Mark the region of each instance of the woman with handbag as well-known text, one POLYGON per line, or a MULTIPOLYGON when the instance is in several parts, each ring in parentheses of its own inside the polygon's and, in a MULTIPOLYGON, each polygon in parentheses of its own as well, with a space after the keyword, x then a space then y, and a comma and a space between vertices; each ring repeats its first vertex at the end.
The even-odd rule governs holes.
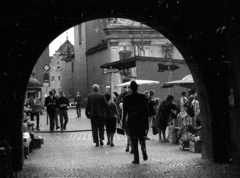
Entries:
POLYGON ((107 117, 106 120, 106 127, 108 140, 107 145, 110 145, 112 147, 114 146, 113 142, 113 138, 116 131, 116 123, 118 119, 119 121, 119 115, 116 104, 112 101, 111 100, 111 96, 108 92, 107 94, 106 92, 105 97, 108 104, 108 112, 109 112, 107 117))

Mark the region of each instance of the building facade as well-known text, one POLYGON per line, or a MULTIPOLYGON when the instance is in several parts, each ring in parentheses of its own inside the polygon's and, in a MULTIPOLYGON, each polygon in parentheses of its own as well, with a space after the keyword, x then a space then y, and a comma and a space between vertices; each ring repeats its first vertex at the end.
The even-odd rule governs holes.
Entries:
MULTIPOLYGON (((45 70, 48 69, 45 67, 50 66, 50 64, 52 59, 51 58, 49 55, 49 47, 47 47, 40 56, 34 67, 32 72, 32 76, 38 80, 41 84, 43 84, 45 83, 44 79, 45 74, 49 75, 49 71, 45 70)), ((41 100, 43 103, 45 99, 45 97, 48 93, 48 86, 44 86, 44 84, 38 91, 37 96, 42 99, 41 100)), ((26 98, 28 98, 29 97, 28 92, 33 92, 29 90, 28 90, 26 94, 26 98)))
MULTIPOLYGON (((179 79, 190 73, 188 67, 182 64, 181 68, 174 72, 170 71, 158 72, 157 65, 158 67, 158 61, 153 62, 139 63, 140 66, 113 73, 104 74, 104 73, 100 66, 104 64, 122 60, 137 56, 153 57, 158 58, 163 58, 180 60, 184 60, 182 56, 175 46, 167 39, 163 35, 151 28, 138 22, 126 19, 116 18, 111 18, 107 19, 100 19, 86 22, 74 28, 75 34, 75 63, 81 63, 81 71, 79 65, 74 65, 76 69, 74 72, 74 83, 82 84, 86 84, 81 93, 91 93, 92 89, 91 88, 94 83, 99 84, 101 92, 114 91, 120 93, 122 89, 117 86, 121 83, 126 82, 135 78, 140 79, 156 80, 162 82, 179 79), (155 71, 149 73, 148 66, 152 66, 154 62, 156 67, 155 71), (81 81, 77 82, 79 76, 83 77, 81 81), (81 74, 76 75, 77 71, 81 74), (83 55, 85 50, 85 56, 83 55)), ((164 98, 166 94, 160 94, 163 93, 169 93, 169 89, 161 89, 160 85, 155 86, 143 86, 141 90, 148 90, 151 88, 155 90, 158 97, 164 98)), ((178 90, 184 90, 182 87, 178 90)))

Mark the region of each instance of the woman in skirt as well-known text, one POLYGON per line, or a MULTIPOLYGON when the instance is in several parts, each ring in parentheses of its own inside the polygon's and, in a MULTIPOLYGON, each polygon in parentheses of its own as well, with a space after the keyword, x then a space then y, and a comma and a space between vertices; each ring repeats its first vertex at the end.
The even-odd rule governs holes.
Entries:
POLYGON ((108 111, 109 109, 108 117, 106 119, 106 128, 108 140, 107 145, 110 145, 112 147, 114 146, 113 142, 113 138, 116 131, 116 126, 117 118, 119 121, 119 115, 116 104, 111 100, 111 96, 108 92, 107 94, 105 94, 106 101, 108 102, 108 111))

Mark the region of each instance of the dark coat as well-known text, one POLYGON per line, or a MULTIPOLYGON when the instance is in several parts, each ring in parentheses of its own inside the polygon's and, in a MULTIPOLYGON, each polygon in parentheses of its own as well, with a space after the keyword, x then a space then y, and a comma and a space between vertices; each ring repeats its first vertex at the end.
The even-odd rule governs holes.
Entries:
POLYGON ((64 97, 66 96, 62 96, 58 98, 56 103, 56 107, 60 109, 58 110, 68 110, 69 105, 69 101, 68 98, 64 97), (63 107, 61 107, 62 104, 66 105, 63 107))
POLYGON ((87 99, 87 103, 85 111, 85 113, 88 118, 99 117, 106 118, 107 114, 107 111, 108 105, 104 95, 100 93, 96 92, 98 93, 92 93, 88 95, 87 99))
POLYGON ((53 97, 49 96, 45 98, 45 101, 44 106, 47 108, 47 112, 54 112, 56 107, 57 98, 54 96, 53 97), (53 104, 48 104, 51 103, 53 104))
POLYGON ((148 128, 148 101, 145 95, 135 92, 125 96, 123 100, 123 125, 125 125, 126 117, 127 113, 128 115, 128 124, 130 132, 130 134, 145 134, 145 133, 148 128))
POLYGON ((171 114, 173 117, 174 113, 171 111, 177 111, 177 108, 175 104, 171 103, 172 104, 167 104, 167 102, 165 101, 163 101, 160 106, 158 111, 158 115, 157 116, 159 120, 159 123, 158 128, 164 130, 166 129, 168 123, 167 123, 170 116, 171 114))

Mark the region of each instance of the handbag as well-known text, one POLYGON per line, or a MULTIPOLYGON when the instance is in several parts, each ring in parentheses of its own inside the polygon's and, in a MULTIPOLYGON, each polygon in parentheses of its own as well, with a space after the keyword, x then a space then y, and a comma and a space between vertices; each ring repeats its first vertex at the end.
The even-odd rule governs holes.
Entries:
POLYGON ((124 129, 122 127, 120 123, 118 123, 117 126, 117 133, 123 135, 125 135, 124 129))
POLYGON ((153 134, 154 135, 158 134, 158 129, 154 126, 152 126, 152 130, 153 134))

